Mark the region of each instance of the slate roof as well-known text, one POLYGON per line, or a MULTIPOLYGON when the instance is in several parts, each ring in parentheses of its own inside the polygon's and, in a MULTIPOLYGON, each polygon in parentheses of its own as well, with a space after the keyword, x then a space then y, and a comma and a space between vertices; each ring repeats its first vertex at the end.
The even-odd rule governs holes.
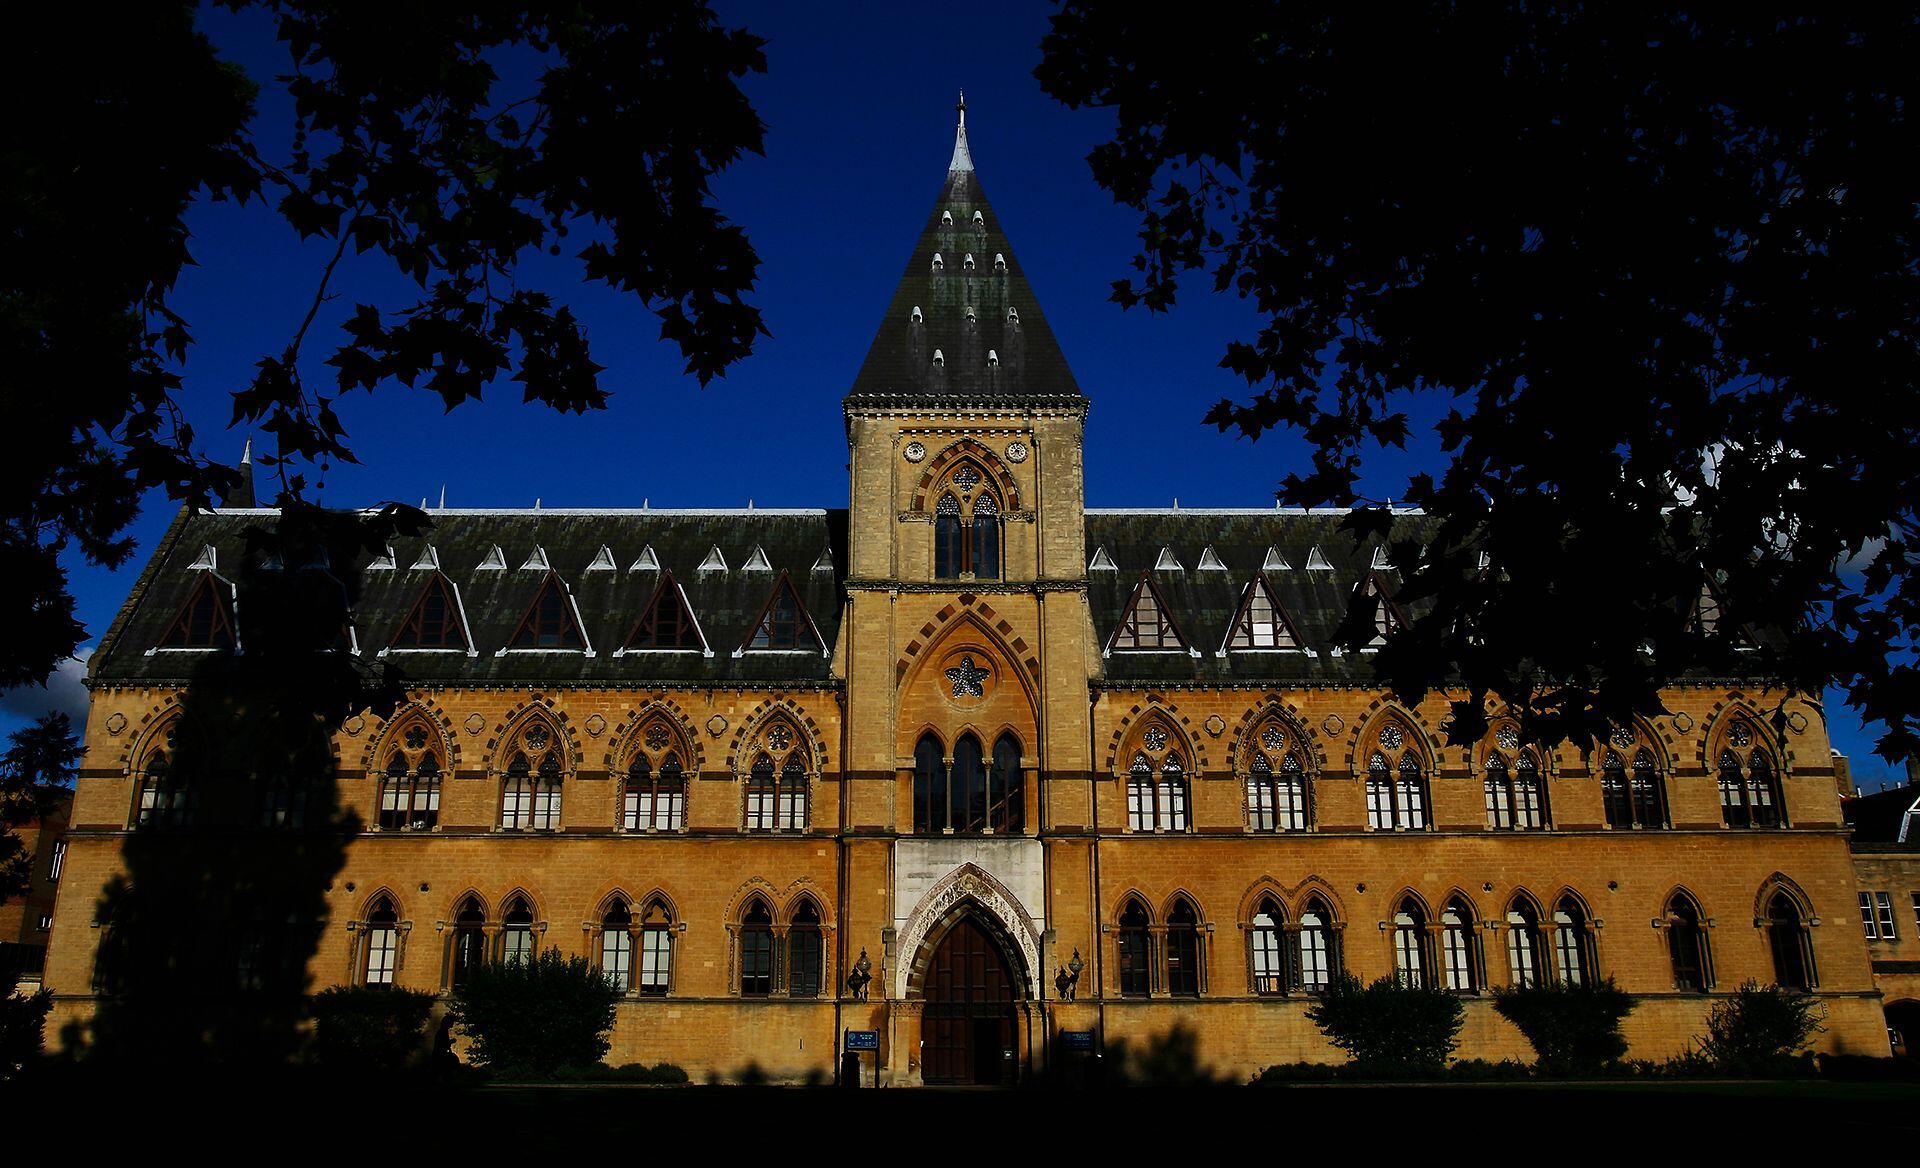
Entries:
POLYGON ((966 136, 963 98, 954 156, 944 183, 852 387, 849 397, 922 395, 978 397, 1080 396, 1080 390, 973 166, 966 136))
MULTIPOLYGON (((393 569, 370 569, 366 563, 334 568, 359 572, 362 588, 353 626, 361 654, 371 656, 386 646, 430 578, 432 569, 413 567, 430 544, 446 577, 455 585, 477 653, 417 652, 394 656, 410 676, 425 682, 683 684, 832 682, 831 660, 821 653, 747 651, 736 657, 785 569, 828 651, 834 646, 842 604, 847 513, 827 510, 446 510, 428 510, 434 526, 425 538, 395 540, 393 569), (661 571, 632 568, 648 547, 682 587, 713 654, 658 652, 615 655, 652 596, 661 571), (522 567, 538 549, 571 592, 593 652, 498 652, 511 639, 547 573, 522 567), (700 566, 717 545, 728 568, 702 572, 700 566), (613 570, 587 570, 604 547, 611 553, 613 570), (763 550, 770 570, 745 570, 756 548, 763 550), (496 545, 505 569, 481 569, 496 545)), ((147 652, 157 644, 201 574, 191 567, 211 544, 221 576, 232 580, 243 555, 245 529, 274 521, 273 509, 225 509, 184 516, 161 548, 90 663, 90 676, 102 682, 186 682, 201 652, 147 652)), ((238 616, 242 648, 246 637, 246 596, 241 592, 238 616)))
MULTIPOLYGON (((1375 542, 1355 547, 1350 535, 1338 530, 1346 512, 1265 509, 1089 510, 1086 516, 1086 544, 1091 563, 1103 552, 1115 567, 1089 570, 1089 599, 1094 627, 1104 647, 1120 622, 1143 572, 1147 572, 1180 633, 1197 652, 1113 650, 1104 661, 1108 684, 1163 683, 1255 684, 1293 681, 1371 681, 1370 655, 1332 655, 1332 634, 1345 612, 1351 590, 1373 567, 1375 542), (1288 651, 1235 651, 1219 656, 1250 579, 1262 572, 1271 552, 1287 567, 1264 569, 1264 576, 1312 655, 1288 651), (1208 548, 1224 569, 1199 567, 1208 548), (1155 570, 1164 550, 1181 567, 1155 570), (1322 557, 1330 568, 1308 568, 1322 557)), ((1419 514, 1400 514, 1394 521, 1390 539, 1422 538, 1433 522, 1419 514)), ((1398 573, 1382 568, 1379 575, 1390 591, 1400 583, 1398 573)))
POLYGON ((1842 800, 1843 819, 1853 830, 1854 845, 1890 845, 1905 844, 1920 849, 1920 785, 1911 784, 1842 800))

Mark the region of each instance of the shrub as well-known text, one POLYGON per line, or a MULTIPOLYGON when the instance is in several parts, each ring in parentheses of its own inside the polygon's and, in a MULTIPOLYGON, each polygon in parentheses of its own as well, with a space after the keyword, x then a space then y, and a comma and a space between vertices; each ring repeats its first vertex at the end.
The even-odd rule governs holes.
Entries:
POLYGON ((1701 1052, 1723 1074, 1762 1076, 1806 1074, 1807 1062, 1803 1055, 1813 1035, 1822 1031, 1823 1010, 1811 995, 1777 986, 1762 986, 1748 980, 1729 998, 1714 1006, 1708 1021, 1708 1033, 1700 1041, 1701 1052))
POLYGON ((1619 1027, 1636 1003, 1609 978, 1598 983, 1575 985, 1557 983, 1494 989, 1494 1008, 1521 1031, 1535 1050, 1541 1073, 1558 1076, 1590 1076, 1600 1074, 1623 1057, 1628 1047, 1619 1027))
POLYGON ((43 988, 32 995, 12 994, 0 999, 0 1081, 8 1081, 31 1072, 43 1051, 45 1021, 51 1006, 52 994, 43 988))
POLYGON ((1370 1077, 1434 1074, 1442 1070, 1458 1044, 1458 1033, 1464 1023, 1464 1009, 1455 995, 1434 987, 1412 988, 1388 976, 1363 987, 1356 976, 1344 973, 1332 980, 1306 1014, 1335 1046, 1347 1052, 1361 1074, 1370 1077))
POLYGON ((315 1021, 315 1056, 324 1067, 357 1071, 396 1071, 424 1053, 425 1030, 435 1000, 432 994, 395 988, 334 986, 313 997, 311 1006, 315 1021))
POLYGON ((596 1065, 608 1050, 618 991, 582 957, 567 957, 550 948, 531 961, 486 963, 469 970, 453 995, 452 1016, 471 1040, 469 1056, 476 1065, 512 1069, 518 1074, 549 1078, 559 1067, 596 1065))

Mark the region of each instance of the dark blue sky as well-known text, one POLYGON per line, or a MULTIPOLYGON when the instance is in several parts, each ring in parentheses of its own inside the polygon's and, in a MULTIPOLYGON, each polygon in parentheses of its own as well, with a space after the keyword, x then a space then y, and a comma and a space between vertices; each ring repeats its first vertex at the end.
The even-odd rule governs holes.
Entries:
MULTIPOLYGON (((763 261, 757 300, 774 335, 723 379, 700 389, 638 303, 582 281, 570 260, 541 260, 522 270, 522 282, 564 297, 587 323, 612 401, 609 410, 575 417, 521 404, 510 383, 448 416, 435 396, 395 386, 346 400, 341 412, 362 465, 331 468, 320 500, 338 506, 438 498, 443 484, 450 506, 584 506, 679 505, 846 506, 849 494, 840 406, 942 180, 952 146, 955 93, 966 89, 971 146, 977 169, 1092 406, 1086 442, 1087 495, 1090 505, 1263 506, 1304 447, 1289 435, 1248 443, 1199 424, 1208 405, 1245 387, 1217 366, 1225 341, 1254 327, 1253 313, 1196 281, 1174 313, 1156 317, 1109 303, 1110 283, 1128 274, 1138 219, 1095 186, 1083 158, 1112 125, 1101 111, 1071 111, 1042 94, 1032 75, 1049 5, 981 1, 961 6, 715 2, 723 18, 766 37, 769 71, 745 84, 768 129, 765 155, 744 160, 716 184, 722 209, 747 229, 763 261)), ((218 457, 236 458, 246 435, 226 429, 231 391, 245 384, 255 360, 283 347, 305 312, 327 249, 300 243, 268 208, 204 204, 191 215, 195 260, 173 300, 197 339, 185 370, 185 401, 204 448, 218 457)), ((217 45, 263 83, 256 136, 269 157, 284 154, 290 109, 270 78, 287 60, 261 16, 211 11, 203 19, 217 45)), ((120 572, 72 563, 72 583, 93 638, 105 629, 174 508, 156 496, 133 529, 141 549, 120 572)), ((357 300, 404 304, 413 291, 372 254, 348 265, 322 321, 342 319, 357 300)), ((1436 447, 1423 431, 1408 452, 1385 451, 1369 465, 1368 492, 1390 498, 1436 447)), ((1830 694, 1835 742, 1868 775, 1886 774, 1858 723, 1830 694)), ((315 328, 305 375, 321 381, 334 330, 315 328)), ((0 730, 46 698, 17 692, 0 699, 0 730)))

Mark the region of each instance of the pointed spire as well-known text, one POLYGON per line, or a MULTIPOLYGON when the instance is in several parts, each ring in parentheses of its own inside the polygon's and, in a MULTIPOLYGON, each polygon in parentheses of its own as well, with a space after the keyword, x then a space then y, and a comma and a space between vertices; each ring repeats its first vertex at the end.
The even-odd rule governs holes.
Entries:
POLYGON ((974 168, 970 153, 966 130, 965 119, 966 104, 962 90, 956 107, 958 122, 954 149, 948 173, 971 172, 974 168))

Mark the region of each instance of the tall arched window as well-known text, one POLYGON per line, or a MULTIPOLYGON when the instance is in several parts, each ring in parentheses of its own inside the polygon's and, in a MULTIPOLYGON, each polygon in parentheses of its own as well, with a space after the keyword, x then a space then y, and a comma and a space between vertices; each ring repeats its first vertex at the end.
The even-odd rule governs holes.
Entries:
POLYGON ((1665 922, 1675 986, 1682 991, 1703 992, 1713 985, 1709 948, 1701 914, 1696 904, 1686 894, 1676 893, 1667 905, 1665 922))
POLYGON ((476 897, 468 897, 462 903, 456 915, 450 944, 448 983, 451 988, 459 986, 469 972, 485 961, 485 911, 476 897))
POLYGON ((943 745, 934 734, 922 734, 915 747, 914 812, 916 833, 938 833, 946 826, 946 770, 943 745))
POLYGON ((783 718, 770 721, 759 732, 746 787, 745 828, 751 831, 803 831, 807 828, 810 783, 805 740, 796 726, 783 718))
POLYGON ((1336 931, 1333 927, 1334 917, 1324 902, 1316 897, 1305 902, 1299 920, 1299 971, 1301 988, 1309 992, 1323 991, 1340 968, 1336 931))
POLYGON ((1249 932, 1250 954, 1253 992, 1260 995, 1277 995, 1285 993, 1289 987, 1283 939, 1284 914, 1278 904, 1271 896, 1261 900, 1255 912, 1249 932))
POLYGON ((1369 754, 1366 785, 1369 823, 1371 830, 1425 830, 1428 820, 1426 786, 1421 762, 1414 747, 1414 734, 1398 720, 1387 720, 1374 735, 1374 746, 1369 754))
POLYGON ((1128 821, 1130 830, 1137 832, 1151 832, 1155 825, 1153 768, 1146 755, 1141 753, 1136 755, 1129 771, 1127 790, 1128 794, 1128 821))
POLYGON ((640 733, 641 749, 636 750, 628 768, 623 792, 621 826, 623 831, 677 831, 684 828, 687 784, 675 735, 661 718, 647 725, 640 733))
POLYGON ((671 918, 664 904, 656 899, 647 904, 642 914, 640 925, 640 943, 641 941, 639 991, 644 996, 665 996, 668 992, 671 980, 673 928, 671 918))
POLYGON ((1402 900, 1392 917, 1396 981, 1405 988, 1426 988, 1428 973, 1426 919, 1420 904, 1410 896, 1402 900))
POLYGON ((1160 830, 1172 832, 1185 832, 1188 826, 1188 787, 1183 765, 1178 752, 1171 752, 1162 760, 1157 788, 1157 802, 1160 830))
POLYGON ((1448 902, 1443 909, 1441 920, 1441 938, 1446 990, 1462 993, 1472 993, 1478 990, 1478 964, 1476 950, 1475 916, 1471 908, 1457 897, 1448 902))
POLYGON ((1533 987, 1541 984, 1545 966, 1539 913, 1530 900, 1523 897, 1515 900, 1509 907, 1507 914, 1507 932, 1510 984, 1517 988, 1533 987))
POLYGON ((1309 794, 1295 736, 1290 728, 1275 720, 1268 720, 1253 736, 1247 771, 1247 802, 1249 825, 1256 832, 1306 830, 1309 820, 1309 794))
POLYGON ((1797 904, 1784 890, 1775 893, 1768 904, 1766 922, 1775 983, 1781 987, 1804 991, 1812 990, 1816 982, 1811 950, 1811 939, 1797 904))
POLYGON ((555 830, 559 827, 563 770, 558 749, 553 747, 554 733, 542 723, 535 722, 520 733, 518 747, 510 757, 503 791, 501 827, 508 830, 555 830))
POLYGON ((978 579, 997 579, 1001 576, 1000 523, 999 509, 993 495, 982 493, 974 504, 970 535, 971 539, 970 556, 971 570, 978 579))
POLYGON ((1156 717, 1147 723, 1135 741, 1133 762, 1128 775, 1128 824, 1131 831, 1183 832, 1188 830, 1188 781, 1178 739, 1166 722, 1156 717))
POLYGON ((1021 766, 1022 754, 1020 743, 1011 733, 1003 733, 995 742, 989 787, 988 828, 996 833, 1017 833, 1024 830, 1024 780, 1021 766))
POLYGON ((764 902, 756 898, 749 903, 743 916, 740 930, 741 946, 740 992, 742 996, 763 997, 771 994, 773 985, 774 945, 771 913, 764 902))
POLYGON ((959 502, 956 496, 946 493, 935 506, 935 577, 943 579, 958 578, 965 569, 966 563, 959 502))
POLYGON ((1721 736, 1723 744, 1717 758, 1718 782, 1725 826, 1739 828, 1767 828, 1780 826, 1782 821, 1780 812, 1781 796, 1774 768, 1753 723, 1744 717, 1736 717, 1727 724, 1721 736))
POLYGON ((1152 970, 1150 919, 1144 906, 1137 898, 1129 900, 1120 917, 1117 938, 1118 969, 1121 995, 1126 996, 1146 996, 1151 994, 1152 970))
POLYGON ((1001 575, 1001 513, 997 498, 982 487, 986 479, 981 469, 970 462, 961 462, 951 473, 935 506, 935 578, 952 579, 968 575, 980 579, 998 579, 1001 575))
POLYGON ((517 896, 508 901, 503 919, 501 959, 508 964, 530 963, 534 957, 534 919, 531 907, 525 898, 517 896))
POLYGON ((810 901, 802 901, 792 917, 787 936, 788 962, 788 993, 795 997, 816 997, 822 992, 823 938, 818 911, 810 901))
POLYGON ((378 826, 382 831, 431 830, 436 826, 440 797, 441 772, 435 752, 430 749, 410 751, 405 748, 408 743, 417 741, 425 745, 425 731, 416 725, 402 735, 400 748, 395 750, 382 777, 378 826))
POLYGON ((1570 896, 1563 896, 1556 905, 1553 914, 1556 969, 1559 980, 1566 985, 1587 985, 1594 979, 1594 960, 1587 916, 1579 902, 1570 896))
POLYGON ((1200 925, 1197 913, 1188 901, 1182 899, 1176 903, 1168 919, 1166 932, 1167 988, 1170 994, 1181 996, 1199 996, 1202 983, 1202 957, 1200 925))
MULTIPOLYGON (((1505 755, 1495 751, 1489 753, 1484 766, 1484 792, 1488 828, 1496 830, 1539 830, 1545 826, 1545 797, 1537 763, 1530 753, 1522 752, 1511 765, 1505 755)), ((1502 748, 1511 749, 1510 743, 1517 743, 1517 730, 1504 725, 1498 732, 1502 748)))
POLYGON ((371 987, 391 987, 395 981, 399 943, 399 931, 396 908, 389 897, 382 895, 371 905, 365 925, 364 957, 362 971, 362 984, 371 987))
POLYGON ((609 984, 623 994, 633 989, 632 983, 634 943, 632 914, 624 900, 615 900, 605 913, 601 925, 601 969, 609 984))
POLYGON ((963 733, 955 743, 949 781, 949 823, 955 832, 977 833, 986 826, 986 774, 981 744, 971 733, 963 733))
POLYGON ((191 792, 183 776, 177 773, 166 750, 156 750, 149 758, 141 772, 135 822, 138 827, 182 827, 190 821, 191 792))

